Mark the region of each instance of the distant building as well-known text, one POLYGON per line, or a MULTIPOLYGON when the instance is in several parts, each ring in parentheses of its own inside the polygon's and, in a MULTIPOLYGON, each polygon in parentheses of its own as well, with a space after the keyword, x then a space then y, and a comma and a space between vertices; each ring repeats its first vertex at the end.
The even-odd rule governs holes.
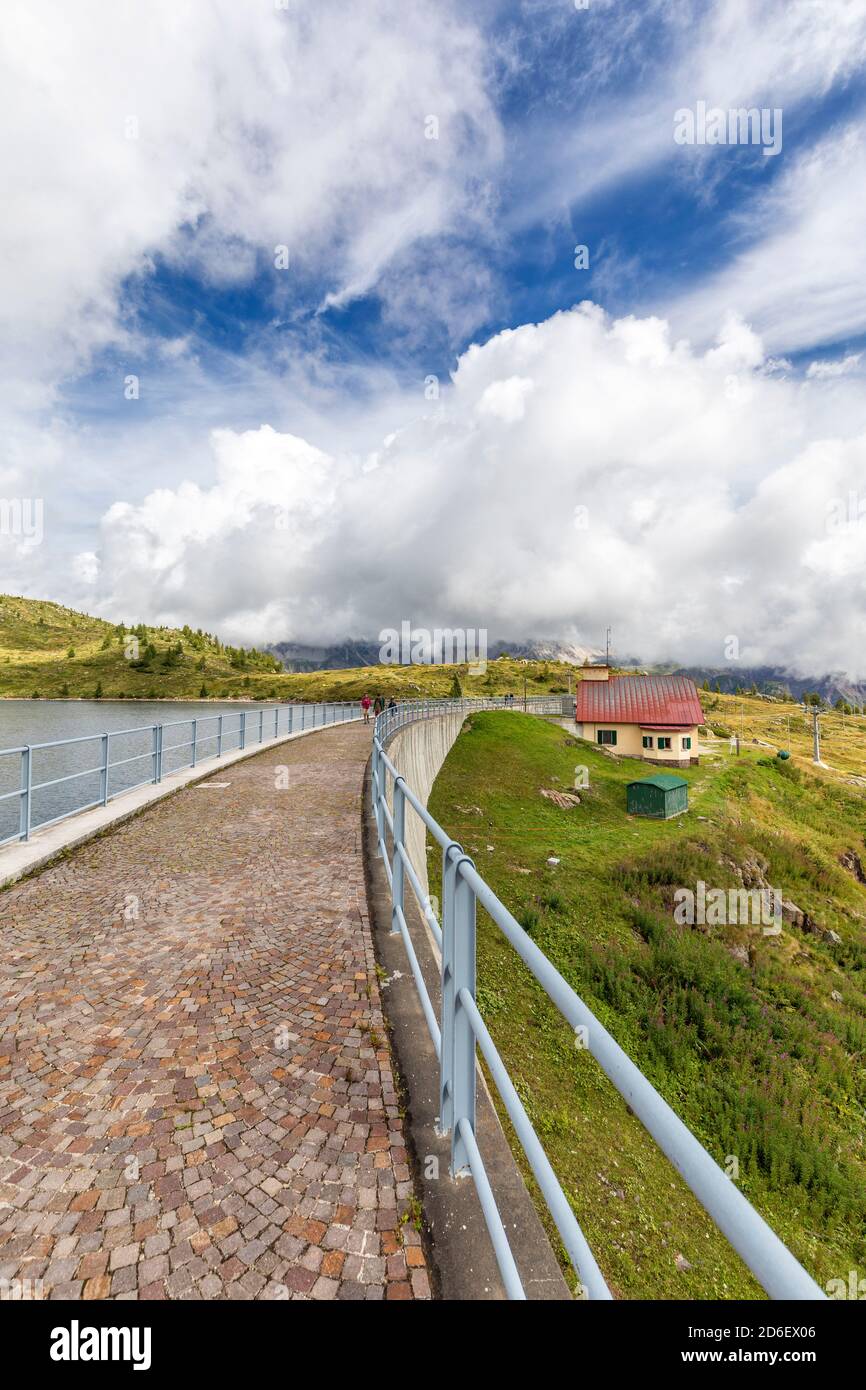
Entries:
POLYGON ((608 665, 602 664, 594 665, 586 664, 580 668, 581 679, 585 681, 608 681, 611 669, 608 665))
POLYGON ((575 698, 575 720, 579 737, 615 749, 617 753, 663 766, 685 766, 698 763, 698 728, 704 719, 695 683, 691 678, 679 675, 661 676, 610 676, 608 668, 596 667, 588 680, 587 669, 583 667, 575 698), (593 673, 604 671, 600 677, 593 673))

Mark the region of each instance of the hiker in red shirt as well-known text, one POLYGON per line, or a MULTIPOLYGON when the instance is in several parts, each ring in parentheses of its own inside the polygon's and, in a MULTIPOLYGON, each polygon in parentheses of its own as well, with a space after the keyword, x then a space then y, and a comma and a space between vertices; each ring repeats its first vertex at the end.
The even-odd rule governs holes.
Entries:
POLYGON ((361 701, 361 707, 363 714, 364 722, 369 724, 370 718, 371 701, 369 695, 365 694, 361 701))

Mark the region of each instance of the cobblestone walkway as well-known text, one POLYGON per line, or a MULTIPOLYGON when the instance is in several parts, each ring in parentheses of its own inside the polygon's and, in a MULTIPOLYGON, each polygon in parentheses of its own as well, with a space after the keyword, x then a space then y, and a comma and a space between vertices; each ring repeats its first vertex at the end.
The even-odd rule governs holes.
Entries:
POLYGON ((309 736, 211 775, 228 788, 192 786, 0 896, 0 1281, 27 1280, 46 1297, 73 1299, 254 1298, 366 1299, 430 1297, 424 1257, 410 1214, 413 1194, 382 1020, 362 873, 360 807, 370 730, 351 726, 309 736))

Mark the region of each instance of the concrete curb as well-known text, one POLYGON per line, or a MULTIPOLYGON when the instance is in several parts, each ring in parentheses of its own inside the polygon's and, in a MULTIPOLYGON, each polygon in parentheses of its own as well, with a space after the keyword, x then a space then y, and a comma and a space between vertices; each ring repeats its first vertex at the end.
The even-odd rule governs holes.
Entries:
POLYGON ((340 722, 297 731, 226 754, 222 758, 211 757, 198 762, 196 766, 168 773, 158 785, 150 783, 117 796, 106 806, 75 814, 42 830, 34 830, 29 841, 12 843, 0 850, 0 890, 45 865, 65 851, 86 842, 106 830, 135 816, 145 809, 185 787, 208 778, 244 760, 299 738, 362 721, 360 715, 340 722))
MULTIPOLYGON (((507 1298, 472 1179, 456 1181, 449 1176, 450 1139, 437 1134, 439 1069, 401 937, 390 935, 390 889, 377 849, 375 820, 371 805, 371 766, 368 761, 364 782, 363 823, 364 862, 370 920, 376 955, 389 977, 382 985, 382 1009, 390 1035, 397 1073, 406 1095, 405 1130, 429 1237, 434 1293, 446 1300, 497 1301, 507 1298)), ((477 1135, 489 1178, 529 1301, 573 1300, 520 1173, 483 1081, 479 1076, 477 1103, 477 1135)), ((409 888, 405 915, 427 988, 437 1013, 440 999, 440 970, 423 917, 409 888)))

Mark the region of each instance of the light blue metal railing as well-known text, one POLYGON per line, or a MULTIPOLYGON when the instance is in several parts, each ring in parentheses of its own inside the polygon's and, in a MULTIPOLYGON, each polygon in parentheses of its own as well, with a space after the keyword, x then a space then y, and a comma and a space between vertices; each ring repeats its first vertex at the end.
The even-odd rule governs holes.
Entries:
MULTIPOLYGON (((479 903, 515 950, 575 1033, 576 1043, 592 1055, 771 1298, 803 1300, 825 1299, 823 1292, 535 944, 478 873, 472 860, 433 818, 386 753, 384 744, 405 724, 454 710, 501 706, 502 702, 418 701, 378 716, 374 733, 372 763, 372 798, 378 845, 392 893, 391 932, 401 934, 440 1067, 440 1131, 451 1136, 451 1176, 472 1175, 508 1298, 526 1297, 478 1145, 475 1132, 476 1054, 479 1048, 582 1287, 580 1295, 593 1299, 612 1298, 603 1276, 478 1009, 475 973, 476 908, 479 903), (406 842, 406 806, 416 814, 442 851, 442 919, 441 926, 411 861, 406 842), (438 1019, 420 967, 405 916, 405 887, 407 879, 441 954, 441 999, 438 1019), (394 811, 389 806, 389 779, 394 811)), ((537 698, 526 706, 531 713, 563 713, 562 704, 537 698)))
POLYGON ((325 727, 331 724, 362 717, 358 702, 322 702, 314 704, 287 704, 191 718, 98 733, 0 750, 0 760, 20 758, 20 786, 0 794, 0 805, 17 799, 19 804, 18 830, 0 839, 0 845, 29 839, 32 831, 46 827, 77 813, 102 805, 141 786, 162 781, 165 774, 196 766, 202 759, 217 762, 230 753, 246 748, 250 742, 264 744, 289 734, 325 727), (97 764, 38 781, 34 776, 35 755, 51 750, 62 750, 95 743, 100 745, 97 764), (61 813, 34 820, 33 807, 35 794, 89 777, 99 779, 97 795, 63 809, 61 813), (110 791, 111 770, 144 763, 149 769, 142 779, 110 791), (129 757, 112 758, 111 750, 118 747, 118 739, 147 735, 150 747, 129 757), (189 726, 192 737, 166 744, 165 731, 189 726), (166 757, 180 750, 190 750, 187 761, 168 759, 173 766, 166 768, 166 757), (202 728, 214 724, 212 733, 202 728))

